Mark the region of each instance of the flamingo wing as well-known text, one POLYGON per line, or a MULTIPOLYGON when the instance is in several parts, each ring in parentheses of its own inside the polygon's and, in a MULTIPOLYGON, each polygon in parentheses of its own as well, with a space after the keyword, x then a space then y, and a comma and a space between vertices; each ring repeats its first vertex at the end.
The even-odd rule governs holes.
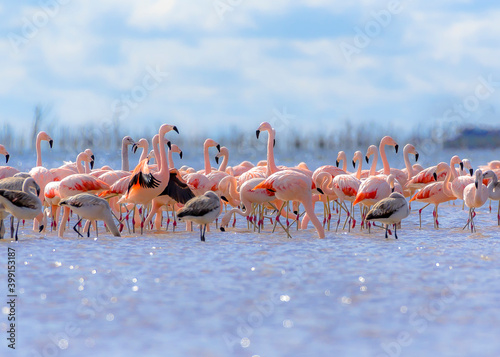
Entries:
POLYGON ((160 195, 161 196, 166 195, 170 197, 179 203, 183 204, 187 203, 191 199, 196 197, 187 184, 178 176, 178 172, 172 172, 171 170, 169 182, 164 190, 160 195))

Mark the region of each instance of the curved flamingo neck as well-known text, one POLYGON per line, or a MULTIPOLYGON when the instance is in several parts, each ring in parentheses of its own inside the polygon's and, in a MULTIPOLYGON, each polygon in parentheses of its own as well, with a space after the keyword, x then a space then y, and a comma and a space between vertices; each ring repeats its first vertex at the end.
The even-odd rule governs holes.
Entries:
POLYGON ((37 157, 36 166, 42 166, 41 146, 41 141, 42 139, 40 134, 37 135, 36 144, 36 155, 37 157))
POLYGON ((346 156, 345 152, 342 151, 340 155, 339 161, 342 161, 343 165, 342 166, 342 170, 347 173, 347 163, 346 156))
POLYGON ((358 166, 356 174, 356 178, 359 180, 361 180, 362 170, 362 159, 357 160, 358 162, 358 166))
MULTIPOLYGON (((88 173, 86 167, 85 169, 82 163, 84 154, 85 153, 81 153, 77 156, 76 160, 76 164, 78 173, 82 174, 83 173, 88 173)), ((89 168, 90 170, 90 167, 89 168)))
POLYGON ((457 171, 455 167, 456 163, 457 164, 454 159, 456 158, 454 157, 452 157, 452 159, 450 161, 451 177, 452 175, 451 180, 452 180, 459 176, 457 171))
POLYGON ((379 146, 379 151, 380 155, 383 165, 383 171, 384 175, 389 175, 390 173, 390 168, 389 163, 387 159, 385 151, 385 147, 386 145, 384 140, 382 140, 379 146))
MULTIPOLYGON (((372 155, 373 157, 373 161, 370 170, 370 176, 375 176, 376 174, 376 168, 378 161, 378 152, 376 152, 372 155)), ((384 171, 385 173, 385 170, 384 171)))
POLYGON ((140 157, 139 162, 141 162, 145 159, 147 158, 149 151, 149 146, 147 143, 145 147, 144 147, 140 157))
POLYGON ((206 175, 210 174, 212 170, 211 171, 211 167, 209 157, 209 143, 205 142, 204 145, 204 157, 205 175, 206 175))
POLYGON ((269 176, 274 173, 278 172, 279 170, 275 163, 274 150, 274 148, 275 134, 273 130, 268 130, 268 134, 267 153, 267 176, 269 176))
POLYGON ((452 178, 452 171, 451 169, 452 168, 448 169, 447 174, 445 178, 445 180, 443 184, 443 192, 448 196, 453 197, 454 195, 451 189, 451 186, 450 182, 452 178))
POLYGON ((228 176, 229 178, 229 191, 230 195, 235 201, 239 201, 240 199, 240 194, 237 190, 237 181, 235 177, 233 176, 228 176))
POLYGON ((414 175, 415 174, 412 166, 409 160, 409 150, 406 145, 403 151, 403 155, 405 166, 407 170, 408 176, 408 180, 411 180, 414 175))
POLYGON ((125 140, 122 140, 121 155, 121 169, 124 171, 129 171, 129 159, 127 147, 128 147, 127 142, 126 144, 125 140))
POLYGON ((221 171, 225 172, 227 167, 228 161, 228 154, 226 151, 223 156, 223 160, 220 166, 219 167, 219 171, 221 171))
POLYGON ((161 133, 160 131, 159 144, 160 157, 159 161, 158 166, 162 168, 159 169, 159 176, 165 176, 169 173, 169 169, 167 161, 167 156, 165 146, 166 148, 166 143, 165 134, 167 133, 161 133))
POLYGON ((161 169, 161 164, 159 148, 158 149, 159 141, 159 136, 155 135, 152 140, 153 148, 154 153, 158 171, 162 170, 161 169))

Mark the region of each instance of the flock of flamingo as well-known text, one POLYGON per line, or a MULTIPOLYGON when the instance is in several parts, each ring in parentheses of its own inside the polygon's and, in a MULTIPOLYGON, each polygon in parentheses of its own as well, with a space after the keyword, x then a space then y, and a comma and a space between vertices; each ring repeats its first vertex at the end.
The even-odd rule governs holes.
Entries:
MULTIPOLYGON (((500 161, 493 161, 473 172, 470 161, 453 155, 449 164, 442 162, 427 168, 410 163, 410 154, 418 161, 419 154, 413 145, 407 144, 403 151, 405 169, 390 168, 386 155, 386 146, 393 146, 398 153, 398 144, 389 136, 383 137, 378 147, 372 144, 365 155, 356 150, 352 162, 355 172, 348 172, 346 153, 339 151, 335 165, 323 165, 312 172, 304 162, 294 167, 276 166, 274 150, 276 132, 269 123, 263 122, 256 131, 257 140, 262 132, 267 132, 267 159, 254 164, 244 161, 233 167, 228 166, 229 150, 209 138, 204 143, 204 169, 198 171, 186 166, 175 168, 173 153, 178 153, 182 159, 182 150, 165 137, 171 131, 179 132, 176 126, 164 124, 152 139, 153 150, 149 151, 149 141, 143 138, 136 142, 129 135, 122 139, 122 170, 115 170, 108 166, 94 169, 94 155, 91 148, 79 153, 74 162, 65 162, 62 166, 49 169, 42 166, 41 141, 47 141, 52 149, 53 140, 46 132, 39 132, 36 141, 37 165, 26 173, 9 166, 0 166, 0 238, 4 237, 6 230, 5 220, 10 215, 11 238, 18 240, 19 223, 33 220, 33 229, 38 232, 56 231, 62 238, 73 214, 78 216, 73 229, 81 237, 81 221, 86 220, 83 230, 89 236, 92 227, 98 236, 98 221, 103 221, 106 230, 117 237, 127 227, 128 231, 161 230, 166 220, 166 229, 176 230, 178 221, 186 221, 186 229, 192 230, 191 222, 200 224, 200 238, 204 242, 207 226, 215 221, 222 232, 236 224, 236 214, 246 218, 248 228, 260 232, 264 229, 264 223, 269 221, 273 232, 279 225, 291 238, 290 228, 306 229, 311 221, 319 238, 325 238, 325 229, 330 230, 332 222, 339 228, 351 230, 356 227, 355 208, 359 203, 360 227, 369 231, 374 221, 385 224, 385 237, 392 233, 389 227, 394 226, 394 235, 397 239, 397 228, 409 214, 412 200, 427 203, 419 212, 420 224, 422 210, 429 205, 434 205, 434 228, 439 228, 438 206, 442 203, 461 199, 469 209, 469 216, 464 229, 468 226, 471 232, 475 231, 475 209, 484 205, 488 199, 499 201, 497 220, 500 226, 500 161), (142 154, 136 167, 130 172, 128 152, 130 146, 134 152, 142 148, 142 154), (209 152, 210 147, 217 149, 216 164, 222 158, 219 169, 211 167, 209 152), (315 212, 315 205, 321 201, 324 211, 322 223, 315 212), (363 159, 372 164, 369 170, 362 170, 363 159), (379 155, 384 169, 376 170, 379 155), (14 217, 18 219, 14 235, 14 217), (217 217, 224 212, 220 223, 217 217), (157 164, 149 164, 153 158, 157 164), (346 219, 341 222, 342 213, 346 219)), ((0 144, 0 151, 9 161, 9 155, 4 146, 0 144)))

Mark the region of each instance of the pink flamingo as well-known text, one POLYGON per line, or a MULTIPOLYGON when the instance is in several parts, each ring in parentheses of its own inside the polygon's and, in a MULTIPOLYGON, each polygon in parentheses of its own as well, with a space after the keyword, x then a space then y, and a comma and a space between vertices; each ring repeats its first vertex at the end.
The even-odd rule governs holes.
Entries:
MULTIPOLYGON (((355 199, 353 203, 353 206, 361 202, 365 207, 369 207, 382 199, 387 197, 390 195, 391 191, 389 184, 387 181, 387 176, 391 174, 390 166, 386 157, 385 150, 386 145, 394 146, 397 153, 398 145, 391 137, 387 136, 381 139, 379 149, 381 158, 382 158, 384 169, 384 175, 371 176, 361 183, 355 199)), ((370 173, 373 173, 375 168, 376 160, 374 159, 370 173)), ((363 217, 362 221, 364 221, 363 217)))
POLYGON ((210 181, 208 177, 212 170, 210 162, 209 153, 209 147, 216 147, 219 152, 220 150, 220 145, 212 139, 207 139, 204 143, 204 173, 200 172, 189 174, 184 177, 185 181, 196 196, 201 196, 206 192, 211 189, 215 182, 210 181))
POLYGON ((415 201, 429 203, 419 210, 420 227, 421 227, 421 211, 430 204, 434 204, 435 208, 433 213, 434 219, 434 227, 439 229, 438 212, 438 208, 439 204, 456 199, 451 189, 451 182, 452 172, 450 166, 444 162, 437 164, 434 174, 436 176, 443 172, 446 172, 445 181, 436 182, 426 186, 411 198, 410 202, 415 201))
POLYGON ((166 151, 165 147, 166 143, 165 135, 171 131, 176 131, 178 134, 178 129, 174 126, 165 124, 160 127, 159 134, 160 141, 159 145, 160 149, 160 158, 161 168, 154 176, 149 170, 147 160, 143 160, 134 170, 131 177, 126 195, 123 197, 123 201, 138 204, 146 205, 161 193, 167 186, 170 176, 167 160, 166 151))
MULTIPOLYGON (((443 171, 438 175, 434 178, 434 174, 437 170, 437 166, 435 165, 420 171, 419 173, 415 175, 412 179, 407 182, 406 188, 415 190, 423 188, 432 183, 436 181, 444 181, 444 180, 448 172, 443 171)), ((456 155, 451 158, 449 167, 452 167, 450 172, 451 176, 452 181, 458 174, 455 169, 454 166, 461 163, 461 159, 456 155)))
POLYGON ((483 174, 483 178, 491 178, 491 180, 488 184, 487 186, 490 200, 499 201, 497 217, 498 221, 498 225, 500 225, 500 184, 498 181, 498 177, 493 170, 488 170, 483 174))
POLYGON ((275 173, 253 188, 255 189, 266 188, 270 193, 274 193, 277 198, 283 201, 298 201, 304 206, 306 213, 316 229, 318 234, 319 238, 325 238, 325 233, 323 227, 315 214, 314 209, 312 195, 312 190, 315 186, 310 177, 303 173, 292 170, 283 170, 275 173))
POLYGON ((472 183, 465 187, 463 194, 465 204, 469 209, 469 218, 466 226, 470 224, 471 232, 473 232, 476 230, 474 225, 475 209, 480 207, 484 205, 488 199, 489 195, 488 188, 483 182, 483 172, 479 169, 475 171, 475 179, 474 183, 472 183))
MULTIPOLYGON (((225 231, 224 227, 228 225, 230 219, 233 214, 238 214, 247 218, 249 222, 254 223, 254 218, 250 219, 249 218, 255 210, 252 207, 266 203, 271 202, 275 199, 275 194, 272 192, 264 188, 256 188, 256 186, 264 181, 264 178, 256 178, 245 181, 241 186, 239 192, 237 192, 236 187, 237 183, 236 178, 229 176, 221 180, 221 186, 225 186, 227 182, 229 186, 228 192, 233 202, 235 199, 238 203, 234 205, 243 205, 245 209, 233 208, 224 215, 221 221, 220 227, 221 231, 225 231)), ((263 217, 261 213, 260 216, 255 222, 259 231, 263 224, 263 217)), ((229 198, 226 194, 225 197, 229 198)))

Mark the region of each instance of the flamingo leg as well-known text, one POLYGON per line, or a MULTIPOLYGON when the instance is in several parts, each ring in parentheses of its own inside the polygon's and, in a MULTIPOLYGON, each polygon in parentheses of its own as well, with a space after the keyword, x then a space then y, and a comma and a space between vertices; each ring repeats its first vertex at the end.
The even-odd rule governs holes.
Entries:
POLYGON ((388 231, 389 225, 388 224, 384 225, 386 226, 385 233, 385 237, 387 240, 388 236, 388 231))
POLYGON ((397 224, 394 224, 394 231, 395 239, 398 239, 397 232, 397 224))
POLYGON ((422 210, 426 208, 426 207, 430 205, 430 203, 429 203, 420 209, 419 210, 419 215, 420 229, 422 225, 421 214, 422 210))
POLYGON ((80 218, 78 222, 74 225, 73 229, 78 235, 78 236, 83 238, 83 235, 78 231, 77 227, 80 223, 82 220, 82 218, 80 218))

